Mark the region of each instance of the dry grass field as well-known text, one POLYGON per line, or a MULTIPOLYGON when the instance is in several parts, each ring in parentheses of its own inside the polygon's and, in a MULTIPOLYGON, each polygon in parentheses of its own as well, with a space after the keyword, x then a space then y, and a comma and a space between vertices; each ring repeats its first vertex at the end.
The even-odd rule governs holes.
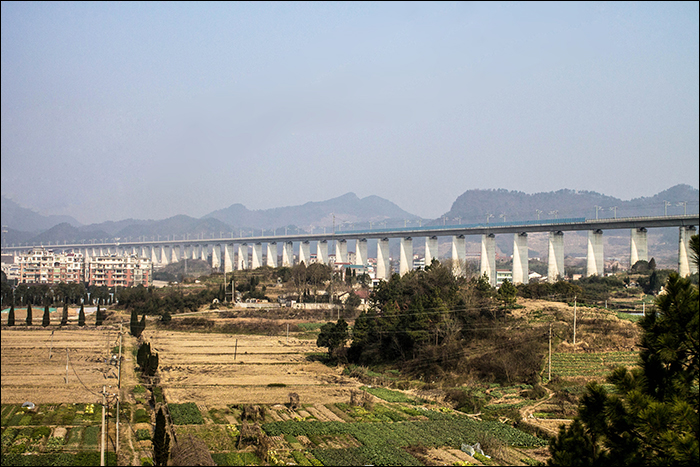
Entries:
MULTIPOLYGON (((118 344, 118 327, 111 326, 98 328, 90 327, 79 328, 74 325, 63 329, 19 326, 15 328, 3 328, 1 335, 1 370, 2 386, 1 399, 3 404, 18 403, 29 401, 39 404, 52 403, 96 403, 99 399, 98 393, 104 385, 113 387, 112 392, 116 392, 117 380, 116 366, 108 364, 112 348, 118 344)), ((133 367, 129 358, 122 370, 122 385, 136 385, 133 367)))
POLYGON ((195 401, 208 405, 225 404, 266 404, 287 403, 290 391, 299 394, 302 403, 330 403, 348 401, 350 390, 360 387, 359 382, 341 375, 340 371, 308 359, 307 354, 319 351, 314 341, 272 336, 238 335, 165 331, 144 331, 144 338, 151 343, 152 350, 159 353, 160 384, 168 401, 172 403, 195 401))

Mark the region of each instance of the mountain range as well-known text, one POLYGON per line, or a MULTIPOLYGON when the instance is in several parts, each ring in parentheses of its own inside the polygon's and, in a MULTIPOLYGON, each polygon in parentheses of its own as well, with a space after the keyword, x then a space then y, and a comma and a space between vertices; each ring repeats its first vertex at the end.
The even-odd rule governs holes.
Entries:
POLYGON ((127 240, 167 238, 207 238, 227 236, 231 237, 291 232, 319 232, 323 229, 348 229, 384 226, 391 227, 415 226, 419 221, 423 225, 513 221, 551 218, 580 217, 589 218, 647 216, 684 213, 693 214, 698 212, 699 190, 687 185, 677 185, 654 195, 625 201, 595 192, 568 190, 530 194, 502 189, 492 190, 467 190, 454 201, 450 210, 438 219, 423 219, 402 209, 391 201, 375 196, 360 198, 352 192, 326 201, 261 210, 250 210, 241 204, 235 204, 212 212, 200 218, 180 215, 160 220, 146 220, 130 219, 83 225, 70 216, 42 215, 2 195, 2 244, 49 244, 90 242, 117 238, 127 240))

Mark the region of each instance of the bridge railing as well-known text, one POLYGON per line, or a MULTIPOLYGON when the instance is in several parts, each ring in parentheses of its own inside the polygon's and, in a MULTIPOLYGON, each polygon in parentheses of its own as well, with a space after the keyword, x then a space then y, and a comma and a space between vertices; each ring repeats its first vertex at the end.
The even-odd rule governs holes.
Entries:
POLYGON ((397 232, 433 231, 442 229, 447 230, 461 229, 482 228, 498 227, 521 226, 543 225, 556 224, 581 223, 586 222, 586 218, 562 218, 560 219, 553 219, 506 222, 481 223, 449 225, 437 225, 414 227, 395 227, 380 229, 337 230, 335 232, 336 235, 341 234, 346 234, 350 235, 368 233, 397 232))

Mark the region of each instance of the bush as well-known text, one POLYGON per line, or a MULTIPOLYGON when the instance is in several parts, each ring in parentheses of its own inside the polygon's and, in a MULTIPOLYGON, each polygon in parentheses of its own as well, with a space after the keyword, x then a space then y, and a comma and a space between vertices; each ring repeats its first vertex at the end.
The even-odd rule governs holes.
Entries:
POLYGON ((136 431, 136 435, 137 441, 148 440, 152 439, 151 438, 151 434, 149 429, 139 429, 136 431))

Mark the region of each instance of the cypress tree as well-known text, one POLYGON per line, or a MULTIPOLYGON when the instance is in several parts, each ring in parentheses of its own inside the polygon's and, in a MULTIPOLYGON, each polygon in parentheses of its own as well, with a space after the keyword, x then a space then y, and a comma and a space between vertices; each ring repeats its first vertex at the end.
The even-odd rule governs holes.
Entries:
POLYGON ((145 329, 146 325, 146 320, 145 316, 147 316, 144 314, 138 326, 138 336, 135 337, 140 337, 142 333, 145 329))
POLYGON ((67 302, 65 302, 63 308, 63 312, 61 321, 60 325, 63 326, 67 325, 68 319, 68 306, 67 302))
POLYGON ((42 326, 45 327, 49 326, 50 322, 50 315, 49 304, 45 305, 45 308, 42 321, 42 326))
POLYGON ((78 324, 80 326, 84 326, 85 324, 85 319, 84 306, 82 303, 81 306, 79 313, 78 324))
POLYGON ((130 332, 132 336, 137 337, 138 337, 138 325, 139 327, 138 316, 136 310, 137 309, 132 309, 131 313, 130 322, 130 332))
POLYGON ((15 324, 15 312, 14 303, 12 303, 11 307, 8 314, 8 324, 7 322, 8 327, 14 326, 15 324))
POLYGON ((97 326, 101 326, 103 322, 104 318, 101 310, 99 304, 98 304, 96 312, 96 321, 95 325, 97 326))
POLYGON ((158 353, 153 354, 149 355, 148 360, 147 366, 146 373, 149 376, 155 376, 156 371, 158 367, 159 361, 158 353))
POLYGON ((153 449, 155 465, 158 466, 163 466, 167 465, 169 454, 169 443, 170 441, 169 434, 167 433, 165 416, 161 407, 157 413, 153 439, 153 449))
POLYGON ((26 325, 29 326, 33 325, 32 324, 32 314, 31 303, 28 302, 27 307, 26 325))
POLYGON ((139 346, 137 353, 137 365, 143 369, 147 365, 148 359, 150 355, 150 343, 144 343, 139 346))

